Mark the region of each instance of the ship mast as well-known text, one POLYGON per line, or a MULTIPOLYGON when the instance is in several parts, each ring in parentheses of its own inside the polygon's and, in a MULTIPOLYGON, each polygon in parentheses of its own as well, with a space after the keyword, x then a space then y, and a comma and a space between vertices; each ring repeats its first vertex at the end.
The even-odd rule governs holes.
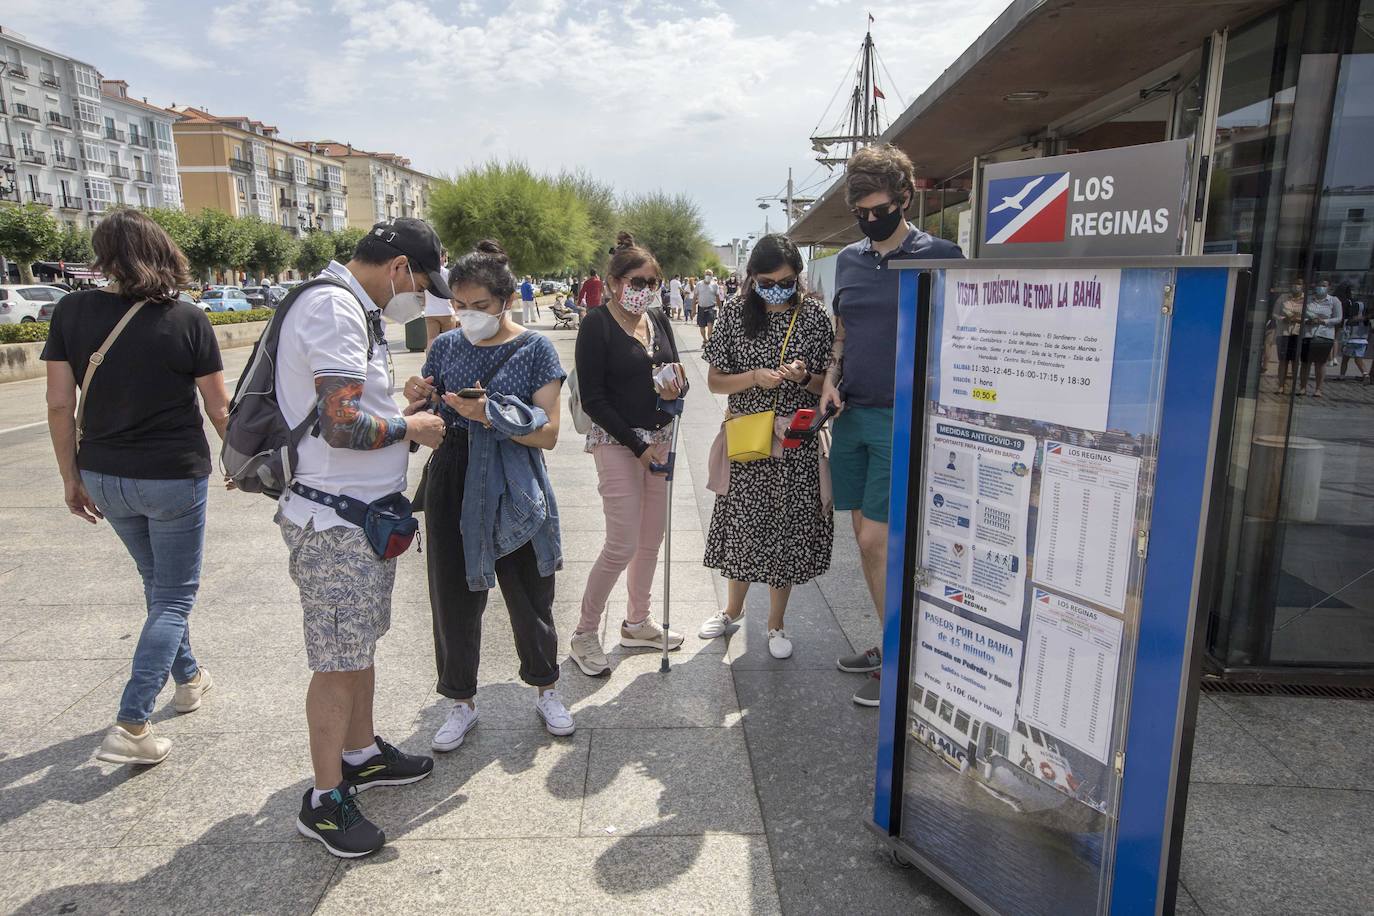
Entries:
POLYGON ((877 86, 876 48, 872 37, 870 16, 870 28, 866 33, 859 53, 855 81, 849 96, 847 115, 832 127, 832 133, 811 136, 812 147, 818 154, 818 161, 827 166, 840 165, 860 149, 877 141, 883 129, 879 115, 878 100, 883 97, 877 86))

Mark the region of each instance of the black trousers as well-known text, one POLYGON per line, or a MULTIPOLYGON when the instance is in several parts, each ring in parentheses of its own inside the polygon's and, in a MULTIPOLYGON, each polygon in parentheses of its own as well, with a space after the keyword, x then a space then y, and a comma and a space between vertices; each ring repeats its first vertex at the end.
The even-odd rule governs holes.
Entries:
MULTIPOLYGON (((469 446, 464 429, 451 428, 439 449, 431 457, 427 473, 424 510, 428 581, 433 621, 438 693, 453 699, 471 699, 476 693, 481 643, 482 620, 489 592, 468 589, 460 524, 469 446)), ((509 614, 523 682, 538 687, 553 685, 559 678, 558 639, 553 618, 554 576, 541 576, 531 542, 495 562, 498 584, 509 614)))

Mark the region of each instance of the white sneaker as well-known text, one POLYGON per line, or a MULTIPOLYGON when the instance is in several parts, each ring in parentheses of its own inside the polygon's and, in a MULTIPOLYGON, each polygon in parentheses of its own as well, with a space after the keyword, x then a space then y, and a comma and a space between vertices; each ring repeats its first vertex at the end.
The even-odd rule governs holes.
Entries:
POLYGON ((476 708, 455 700, 445 721, 436 732, 431 745, 434 750, 444 752, 454 751, 463 743, 465 736, 478 723, 478 713, 476 708))
POLYGON ((549 690, 541 692, 535 704, 536 711, 543 720, 549 733, 558 736, 564 736, 572 734, 575 729, 573 718, 562 701, 561 696, 557 690, 549 690))
POLYGON ((726 612, 721 611, 706 620, 699 629, 699 638, 707 640, 716 638, 722 635, 731 627, 739 622, 739 618, 732 618, 726 612))
POLYGON ((769 629, 768 634, 768 645, 770 653, 775 659, 785 659, 791 656, 793 649, 792 643, 783 629, 769 629))
POLYGON ((207 668, 200 666, 195 680, 189 683, 176 685, 173 700, 173 707, 176 712, 182 714, 194 711, 200 707, 204 693, 213 688, 213 681, 207 668))
POLYGON ((116 723, 105 737, 96 756, 101 761, 117 764, 154 765, 163 761, 169 754, 172 744, 170 739, 157 736, 149 724, 142 734, 135 736, 122 726, 116 723))
MULTIPOLYGON (((628 647, 647 647, 662 650, 664 643, 664 631, 651 616, 634 625, 626 621, 622 622, 620 637, 620 645, 628 647)), ((667 636, 669 650, 678 649, 683 644, 683 635, 669 630, 667 636)))
POLYGON ((571 657, 585 675, 595 677, 606 675, 609 670, 609 663, 597 634, 592 631, 575 635, 571 638, 571 657))

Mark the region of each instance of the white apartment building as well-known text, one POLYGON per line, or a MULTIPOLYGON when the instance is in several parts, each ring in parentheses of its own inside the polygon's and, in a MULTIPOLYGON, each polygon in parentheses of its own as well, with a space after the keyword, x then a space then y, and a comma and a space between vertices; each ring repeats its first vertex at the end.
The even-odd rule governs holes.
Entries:
POLYGON ((97 67, 31 43, 21 35, 0 25, 0 200, 46 205, 63 224, 94 226, 107 208, 118 204, 182 208, 172 125, 177 115, 129 96, 123 81, 104 81, 97 67))

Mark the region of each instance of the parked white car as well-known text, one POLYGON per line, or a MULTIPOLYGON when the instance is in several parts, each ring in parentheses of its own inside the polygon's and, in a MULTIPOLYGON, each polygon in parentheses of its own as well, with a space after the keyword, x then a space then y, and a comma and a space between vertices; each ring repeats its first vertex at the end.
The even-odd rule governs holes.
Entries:
POLYGON ((26 323, 39 320, 39 313, 44 305, 54 303, 68 292, 64 289, 56 286, 40 284, 0 285, 0 324, 26 323))

